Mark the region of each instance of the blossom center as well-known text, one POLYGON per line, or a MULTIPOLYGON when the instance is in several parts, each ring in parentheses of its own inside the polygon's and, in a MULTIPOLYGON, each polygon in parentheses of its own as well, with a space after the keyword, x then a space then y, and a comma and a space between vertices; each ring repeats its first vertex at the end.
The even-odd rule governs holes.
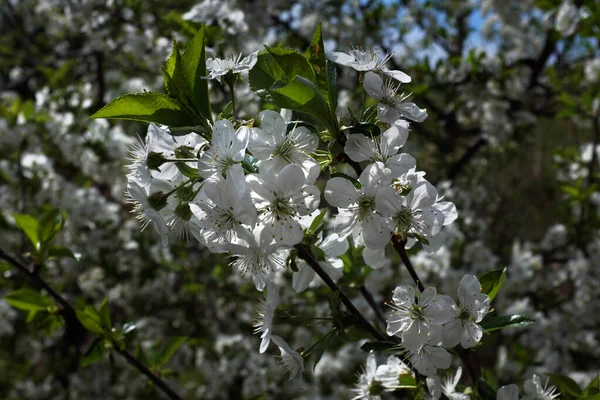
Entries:
POLYGON ((359 220, 363 221, 362 220, 367 216, 371 214, 375 211, 375 198, 363 195, 358 200, 359 220))
POLYGON ((411 228, 413 218, 413 214, 411 209, 405 206, 402 206, 399 212, 395 215, 395 219, 400 230, 401 231, 406 231, 411 228))
POLYGON ((280 157, 287 161, 291 163, 291 155, 296 145, 294 140, 288 138, 282 143, 278 145, 277 146, 273 154, 276 157, 280 157))

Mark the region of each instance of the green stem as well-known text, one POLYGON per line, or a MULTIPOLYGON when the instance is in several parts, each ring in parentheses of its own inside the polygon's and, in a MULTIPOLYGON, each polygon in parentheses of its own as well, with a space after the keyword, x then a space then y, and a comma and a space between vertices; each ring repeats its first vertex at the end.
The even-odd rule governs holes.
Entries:
POLYGON ((323 336, 314 343, 306 350, 302 352, 302 355, 305 356, 309 355, 311 352, 317 345, 330 336, 336 331, 336 328, 333 329, 323 336))
POLYGON ((227 79, 227 81, 231 95, 232 111, 232 113, 234 120, 237 120, 236 109, 235 101, 234 84, 233 79, 227 79))

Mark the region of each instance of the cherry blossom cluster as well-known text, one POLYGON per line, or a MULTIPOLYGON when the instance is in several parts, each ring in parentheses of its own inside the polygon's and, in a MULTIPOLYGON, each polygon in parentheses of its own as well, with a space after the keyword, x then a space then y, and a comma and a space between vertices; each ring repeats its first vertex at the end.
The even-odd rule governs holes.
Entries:
MULTIPOLYGON (((364 91, 376 101, 377 126, 382 130, 380 135, 353 131, 342 138, 343 152, 354 166, 339 174, 319 163, 323 152, 320 137, 302 121, 292 120, 291 110, 261 111, 255 120, 239 120, 234 117, 215 120, 209 140, 193 132, 181 135, 167 127, 150 124, 145 140, 139 139, 132 148, 129 167, 127 193, 144 228, 153 225, 165 246, 175 239, 193 237, 212 252, 232 256, 231 266, 252 277, 257 290, 268 288, 254 328, 261 337, 260 353, 265 352, 272 341, 279 348, 283 363, 293 379, 299 378, 304 370, 303 356, 272 332, 279 295, 274 279, 285 268, 295 246, 307 240, 322 252, 318 263, 334 282, 343 275, 342 255, 348 251, 350 241, 354 247, 361 247, 365 263, 375 269, 384 266, 386 248, 394 237, 406 242, 408 247, 419 241, 431 253, 439 247, 438 234, 458 217, 455 204, 443 200, 434 187, 417 168, 415 158, 400 151, 407 141, 411 122, 422 122, 427 116, 426 111, 407 101, 407 96, 399 93, 400 85, 411 80, 404 72, 387 70, 385 63, 389 57, 376 50, 354 48, 348 53, 330 53, 329 59, 339 64, 349 66, 363 74, 364 91), (311 227, 317 216, 324 217, 327 205, 338 209, 335 218, 314 232, 311 227), (317 185, 318 180, 325 181, 323 194, 317 185), (322 195, 328 204, 321 204, 322 195)), ((435 376, 437 369, 450 368, 451 356, 446 350, 459 344, 468 349, 480 341, 483 330, 478 324, 489 311, 490 298, 481 292, 481 285, 474 275, 466 275, 458 286, 458 303, 448 296, 438 295, 435 288, 429 287, 417 295, 411 286, 399 285, 394 292, 386 334, 398 336, 412 366, 422 375, 435 376)), ((376 368, 374 357, 369 357, 366 371, 360 378, 357 398, 373 390, 372 381, 382 382, 378 390, 394 390, 400 374, 411 374, 410 369, 396 357, 390 357, 387 364, 376 368)), ((207 60, 208 78, 222 82, 252 68, 256 62, 256 55, 207 60)), ((315 270, 299 257, 294 263, 292 286, 297 292, 305 291, 317 275, 315 270)))

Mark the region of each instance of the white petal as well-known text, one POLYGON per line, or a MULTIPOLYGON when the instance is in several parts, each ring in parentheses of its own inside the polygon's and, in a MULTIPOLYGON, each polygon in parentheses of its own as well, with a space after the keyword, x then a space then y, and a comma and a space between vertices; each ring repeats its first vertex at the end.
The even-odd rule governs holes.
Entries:
POLYGON ((316 276, 315 271, 302 260, 297 260, 298 272, 294 272, 292 280, 293 282, 293 289, 299 293, 305 290, 316 276))
POLYGON ((383 85, 383 81, 379 74, 370 71, 365 74, 364 79, 364 88, 368 95, 373 98, 377 100, 381 100, 383 96, 384 90, 383 85))
POLYGON ((378 115, 380 122, 391 124, 398 119, 402 118, 402 114, 398 110, 390 105, 380 103, 377 107, 378 115))
POLYGON ((339 177, 335 177, 328 180, 324 193, 326 201, 331 205, 337 207, 347 207, 352 204, 357 202, 359 194, 358 191, 351 182, 347 179, 339 177))
POLYGON ((415 300, 415 291, 414 287, 406 285, 400 285, 395 288, 392 299, 396 305, 406 305, 408 306, 414 304, 415 300))
POLYGON ((475 275, 468 274, 463 277, 459 283, 458 290, 458 296, 461 304, 466 305, 470 303, 474 299, 476 295, 481 293, 482 286, 475 275))
POLYGON ((362 253, 362 257, 367 265, 374 269, 378 269, 386 265, 387 261, 385 254, 385 248, 377 249, 370 249, 365 247, 362 253))
POLYGON ((443 327, 443 343, 444 347, 452 348, 456 346, 461 341, 463 333, 463 329, 462 325, 458 319, 454 319, 446 323, 443 327))
POLYGON ((402 208, 402 199, 395 189, 389 187, 385 187, 378 192, 376 196, 376 209, 382 216, 387 217, 392 217, 396 215, 402 208))
POLYGON ((275 138, 279 138, 283 137, 286 131, 286 124, 282 116, 278 113, 274 111, 270 110, 263 110, 259 115, 259 119, 261 124, 261 128, 266 132, 270 134, 275 138))
POLYGON ((334 230, 341 238, 345 238, 352 233, 358 222, 358 213, 354 211, 346 210, 342 209, 336 216, 334 223, 334 230))
POLYGON ((410 351, 416 352, 420 350, 424 346, 427 341, 429 332, 429 328, 427 324, 423 322, 418 320, 414 320, 410 325, 407 330, 402 333, 402 343, 404 347, 410 351))
POLYGON ((483 335, 483 331, 481 327, 471 321, 464 321, 464 327, 463 334, 461 342, 462 347, 466 349, 471 347, 478 343, 481 339, 483 335))
POLYGON ((426 109, 421 109, 411 102, 406 102, 408 103, 403 103, 396 106, 396 110, 400 112, 403 116, 411 120, 418 122, 423 122, 428 116, 426 109))
POLYGON ((411 77, 405 73, 401 71, 397 70, 390 70, 386 67, 383 67, 381 70, 383 74, 384 74, 402 83, 410 83, 411 81, 411 77))
POLYGON ((441 211, 444 215, 444 225, 448 225, 455 221, 458 215, 456 207, 454 203, 447 201, 442 202, 435 203, 435 208, 441 211))
POLYGON ((368 196, 375 197, 378 191, 387 186, 391 183, 391 171, 385 167, 382 162, 375 162, 375 163, 368 165, 363 171, 358 179, 362 186, 361 191, 368 196))
POLYGON ((431 362, 429 356, 424 353, 424 351, 411 355, 410 361, 413 366, 417 371, 423 375, 430 377, 434 376, 436 372, 436 369, 431 362))
POLYGON ((347 252, 349 245, 347 239, 343 239, 339 237, 339 235, 335 233, 331 233, 323 240, 319 246, 325 253, 329 257, 337 257, 347 252))
POLYGON ((410 155, 406 153, 402 153, 391 156, 386 162, 385 166, 390 169, 394 177, 400 177, 405 174, 416 166, 416 162, 415 158, 410 155))
POLYGON ((355 62, 355 58, 351 55, 346 53, 340 52, 332 52, 327 54, 327 58, 331 61, 338 64, 345 66, 350 66, 355 62))
POLYGON ((245 126, 240 127, 232 138, 230 148, 228 152, 234 162, 241 162, 244 158, 246 149, 248 145, 250 136, 250 129, 245 126))
POLYGON ((300 224, 296 221, 290 217, 286 217, 279 220, 274 223, 274 227, 272 227, 272 231, 274 236, 273 239, 277 242, 292 246, 301 242, 304 236, 304 232, 300 224))
POLYGON ((409 125, 407 121, 401 120, 396 120, 392 125, 392 126, 381 134, 381 153, 387 156, 391 156, 397 153, 401 147, 405 144, 409 134, 408 127, 409 125))
POLYGON ((513 384, 509 384, 511 385, 504 386, 502 387, 498 390, 496 399, 499 400, 519 400, 519 391, 517 385, 513 384))
POLYGON ((305 183, 305 177, 303 172, 301 168, 295 165, 289 165, 284 168, 281 171, 277 176, 275 183, 276 190, 286 198, 288 198, 297 193, 301 190, 305 183))
POLYGON ((451 355, 444 349, 440 347, 428 347, 428 351, 430 352, 430 356, 431 362, 436 368, 441 369, 446 369, 450 367, 451 363, 451 355))
POLYGON ((212 135, 212 145, 216 147, 220 150, 224 150, 230 147, 231 140, 234 135, 234 129, 230 121, 226 120, 219 120, 214 123, 212 135))
POLYGON ((325 261, 320 261, 319 264, 327 274, 332 280, 336 281, 343 276, 343 261, 337 258, 329 258, 325 261))
POLYGON ((411 208, 414 210, 427 208, 432 206, 435 202, 437 198, 437 191, 433 185, 426 180, 422 180, 413 189, 411 193, 412 198, 411 203, 411 208))
POLYGON ((353 134, 349 135, 344 148, 344 152, 347 154, 350 159, 356 162, 360 162, 368 160, 372 158, 375 152, 375 145, 372 139, 368 138, 362 134, 353 134))
POLYGON ((366 247, 373 249, 382 249, 389 243, 391 236, 391 231, 386 221, 378 214, 375 213, 365 217, 362 223, 363 233, 363 237, 366 247))
POLYGON ((262 129, 258 128, 252 128, 250 134, 250 139, 248 145, 248 149, 256 159, 261 160, 265 160, 269 158, 275 149, 275 142, 273 136, 266 132, 262 129))

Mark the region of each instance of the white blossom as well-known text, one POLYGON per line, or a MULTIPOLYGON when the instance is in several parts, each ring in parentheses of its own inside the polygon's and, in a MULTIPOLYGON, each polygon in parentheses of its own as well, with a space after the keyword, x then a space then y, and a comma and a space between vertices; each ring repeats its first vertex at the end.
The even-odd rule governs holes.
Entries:
POLYGON ((378 115, 381 122, 388 123, 392 123, 402 117, 418 122, 423 122, 428 116, 426 110, 418 108, 414 103, 404 101, 410 96, 407 96, 398 94, 401 84, 397 84, 392 81, 385 82, 379 74, 372 72, 366 72, 364 80, 364 88, 369 96, 379 101, 378 110, 378 115))
POLYGON ((402 343, 405 348, 412 351, 418 351, 426 344, 429 339, 429 333, 432 326, 440 326, 447 322, 452 316, 451 310, 445 298, 437 295, 436 289, 432 287, 428 287, 420 294, 418 303, 415 300, 415 289, 411 286, 405 285, 401 285, 395 288, 390 306, 393 310, 388 320, 386 332, 390 336, 399 333, 402 339, 402 343))
POLYGON ((458 289, 459 306, 452 301, 451 307, 454 313, 454 318, 443 326, 443 342, 446 347, 453 347, 460 343, 463 348, 470 348, 479 342, 483 334, 483 329, 478 324, 489 311, 490 300, 488 296, 481 292, 481 285, 478 280, 474 275, 466 275, 461 279, 458 289))
POLYGON ((259 306, 258 315, 254 324, 254 333, 256 334, 261 333, 261 342, 259 352, 264 353, 268 348, 272 335, 273 321, 275 314, 275 312, 279 302, 279 295, 277 286, 271 281, 267 285, 267 294, 261 301, 261 305, 259 306))
POLYGON ((380 161, 365 167, 358 180, 362 187, 358 190, 348 179, 337 177, 331 178, 327 183, 324 194, 327 201, 330 205, 338 207, 338 211, 334 224, 334 230, 341 238, 348 237, 356 227, 362 236, 367 247, 376 249, 385 247, 390 238, 391 231, 383 217, 375 212, 375 198, 379 191, 386 187, 391 183, 390 171, 380 161))
POLYGON ((288 344, 280 337, 275 335, 271 335, 271 341, 279 348, 281 357, 281 361, 286 371, 290 376, 290 380, 296 380, 301 378, 304 371, 304 362, 302 356, 296 351, 292 350, 288 344))
POLYGON ((209 72, 208 79, 216 79, 220 82, 222 82, 223 77, 230 72, 236 74, 246 71, 248 71, 253 68, 257 61, 257 52, 255 52, 243 58, 242 54, 233 55, 223 59, 217 58, 210 58, 206 60, 206 67, 209 72))
POLYGON ((243 126, 236 131, 230 121, 226 120, 219 120, 214 123, 210 148, 201 155, 198 161, 198 169, 202 177, 208 178, 215 174, 219 173, 225 176, 230 168, 234 165, 243 161, 248 144, 250 133, 248 128, 243 126))
POLYGON ((252 128, 250 141, 248 149, 256 159, 260 160, 259 164, 261 171, 272 170, 277 173, 290 164, 295 164, 302 168, 308 184, 313 184, 320 173, 320 168, 318 162, 308 155, 314 152, 317 148, 319 141, 318 137, 307 128, 302 126, 295 126, 288 132, 286 121, 280 114, 270 110, 264 110, 259 115, 261 128, 252 128))
POLYGON ((400 70, 389 70, 385 64, 392 58, 393 54, 389 52, 383 53, 382 49, 378 48, 364 48, 354 47, 346 53, 342 52, 332 52, 327 55, 328 59, 338 64, 352 68, 360 72, 368 72, 366 71, 380 72, 389 77, 404 83, 410 83, 412 78, 400 70))

